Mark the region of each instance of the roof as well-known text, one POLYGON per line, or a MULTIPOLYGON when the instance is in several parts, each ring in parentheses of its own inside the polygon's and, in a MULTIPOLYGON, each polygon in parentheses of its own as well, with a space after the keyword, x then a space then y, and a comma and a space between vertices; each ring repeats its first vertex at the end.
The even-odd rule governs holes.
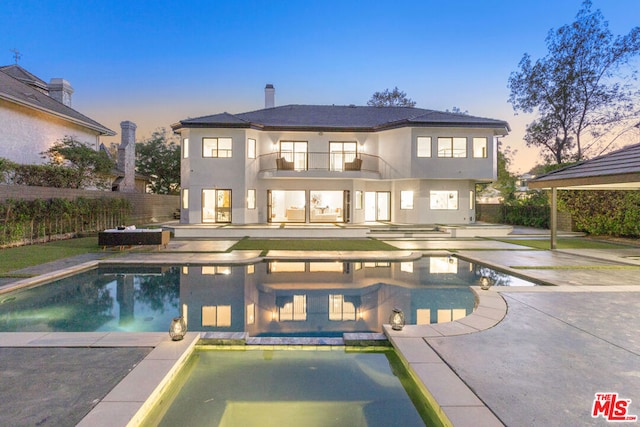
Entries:
POLYGON ((592 159, 580 162, 538 177, 532 180, 528 184, 530 188, 554 188, 591 189, 640 189, 640 143, 625 147, 621 149, 592 159))
POLYGON ((38 110, 61 118, 76 124, 90 129, 100 134, 112 136, 116 134, 115 132, 95 121, 45 94, 25 82, 31 76, 41 82, 45 83, 25 70, 18 66, 6 66, 0 68, 0 100, 4 100, 38 110), (19 79, 14 75, 20 75, 24 78, 19 79))
POLYGON ((41 90, 48 91, 48 87, 47 83, 33 74, 16 64, 0 67, 0 71, 5 73, 26 84, 40 88, 41 90))
POLYGON ((265 130, 353 131, 372 132, 402 127, 452 127, 494 128, 499 135, 505 135, 511 129, 506 121, 498 120, 455 113, 444 112, 410 107, 390 107, 315 105, 286 105, 237 114, 224 113, 183 120, 171 126, 175 130, 186 128, 251 128, 265 130))

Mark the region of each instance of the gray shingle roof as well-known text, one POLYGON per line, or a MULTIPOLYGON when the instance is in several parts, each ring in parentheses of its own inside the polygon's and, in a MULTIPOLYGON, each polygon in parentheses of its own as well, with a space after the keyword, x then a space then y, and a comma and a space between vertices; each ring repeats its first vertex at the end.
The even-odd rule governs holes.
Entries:
POLYGON ((616 151, 557 170, 531 180, 528 185, 533 188, 582 186, 580 187, 598 186, 603 187, 609 185, 611 189, 616 184, 628 184, 633 182, 640 181, 640 143, 628 146, 616 151))
POLYGON ((4 72, 4 73, 9 75, 26 84, 40 88, 42 90, 47 91, 48 89, 47 83, 38 77, 16 64, 0 67, 0 71, 4 72))
MULTIPOLYGON (((33 87, 4 72, 3 69, 8 67, 0 67, 0 99, 39 110, 93 130, 100 134, 112 136, 117 133, 73 109, 52 98, 33 87)), ((15 67, 11 73, 16 74, 15 67)))
POLYGON ((453 113, 408 107, 339 106, 332 105, 286 105, 237 114, 225 113, 186 119, 172 125, 173 129, 196 127, 211 127, 215 128, 238 127, 268 130, 279 130, 374 131, 411 126, 448 126, 494 128, 506 134, 510 129, 508 123, 504 121, 453 113))

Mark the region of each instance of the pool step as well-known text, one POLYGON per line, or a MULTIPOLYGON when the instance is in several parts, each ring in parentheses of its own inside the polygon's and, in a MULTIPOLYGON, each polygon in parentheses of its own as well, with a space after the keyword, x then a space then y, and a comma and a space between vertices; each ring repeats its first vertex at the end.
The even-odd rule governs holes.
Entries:
POLYGON ((346 333, 341 337, 251 337, 245 332, 201 332, 199 345, 280 345, 303 346, 313 345, 314 346, 346 346, 357 347, 380 346, 391 346, 384 333, 346 333))

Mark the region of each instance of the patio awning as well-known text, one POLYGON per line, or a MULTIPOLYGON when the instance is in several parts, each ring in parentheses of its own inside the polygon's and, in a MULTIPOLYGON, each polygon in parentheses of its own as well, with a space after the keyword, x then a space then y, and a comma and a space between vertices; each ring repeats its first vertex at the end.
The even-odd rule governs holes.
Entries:
POLYGON ((551 212, 551 240, 550 245, 552 250, 556 248, 557 238, 557 189, 584 190, 640 190, 640 143, 631 145, 616 151, 557 170, 531 180, 528 184, 531 189, 552 189, 551 212))

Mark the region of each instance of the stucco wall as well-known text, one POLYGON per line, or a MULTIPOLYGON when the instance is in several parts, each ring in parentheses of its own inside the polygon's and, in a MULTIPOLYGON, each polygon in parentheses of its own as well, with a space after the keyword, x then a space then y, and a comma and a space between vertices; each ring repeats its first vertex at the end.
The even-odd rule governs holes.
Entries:
POLYGON ((90 132, 86 129, 72 124, 54 116, 2 100, 0 100, 0 151, 0 157, 22 164, 38 164, 47 163, 40 153, 45 151, 57 141, 69 136, 73 137, 79 141, 89 144, 92 148, 97 149, 99 145, 99 138, 97 132, 90 132))
POLYGON ((485 129, 451 128, 413 128, 410 149, 412 162, 409 170, 412 177, 419 178, 466 179, 491 180, 496 178, 497 171, 494 160, 495 152, 495 140, 492 131, 485 129), (437 156, 438 137, 465 137, 467 141, 467 158, 442 158, 437 156), (418 136, 424 136, 431 137, 431 157, 424 157, 418 158, 416 154, 416 141, 418 136), (487 137, 487 158, 473 158, 473 137, 487 137))

